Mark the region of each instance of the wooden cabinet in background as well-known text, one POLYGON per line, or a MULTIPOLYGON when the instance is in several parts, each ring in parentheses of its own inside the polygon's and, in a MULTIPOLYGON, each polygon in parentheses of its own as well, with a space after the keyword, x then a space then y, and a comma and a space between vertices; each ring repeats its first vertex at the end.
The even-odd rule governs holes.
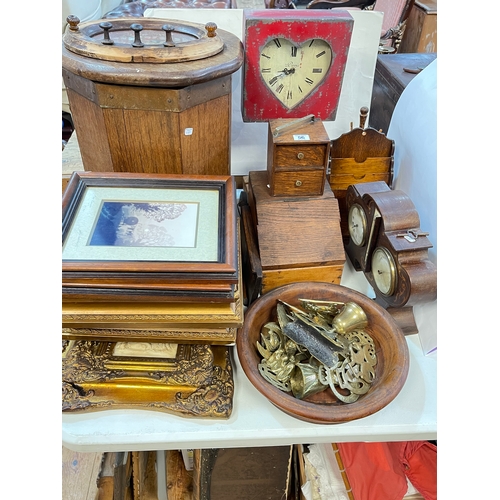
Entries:
POLYGON ((382 54, 378 55, 377 59, 372 98, 370 107, 369 126, 381 131, 387 134, 391 118, 396 104, 405 88, 418 72, 419 68, 424 68, 436 59, 437 54, 431 53, 415 53, 409 54, 400 53, 396 54, 382 54), (411 70, 411 72, 405 70, 411 70))
POLYGON ((416 0, 408 18, 404 35, 398 51, 400 53, 437 53, 437 0, 416 0))

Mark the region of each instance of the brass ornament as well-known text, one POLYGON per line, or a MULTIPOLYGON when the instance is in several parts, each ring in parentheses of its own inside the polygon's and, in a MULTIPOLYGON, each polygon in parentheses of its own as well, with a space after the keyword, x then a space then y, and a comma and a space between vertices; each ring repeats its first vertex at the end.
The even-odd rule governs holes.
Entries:
POLYGON ((375 344, 372 338, 363 329, 368 326, 367 316, 361 307, 353 302, 346 303, 298 299, 303 309, 279 301, 276 308, 277 322, 267 322, 263 327, 260 336, 261 340, 255 344, 262 359, 258 366, 259 372, 270 384, 285 392, 291 392, 297 399, 303 399, 329 388, 340 402, 352 403, 369 390, 375 378, 375 368, 377 361, 375 344))
MULTIPOLYGON (((258 368, 262 376, 273 385, 286 392, 290 392, 292 389, 290 383, 290 377, 297 363, 307 357, 302 349, 298 345, 283 334, 280 327, 274 323, 267 323, 263 328, 261 335, 263 345, 257 343, 257 348, 263 357, 263 361, 259 364, 258 368)), ((286 317, 282 317, 281 325, 286 320, 286 317)), ((284 313, 280 310, 278 314, 284 313)))
POLYGON ((296 365, 296 369, 290 379, 291 388, 293 395, 299 399, 303 399, 324 390, 328 387, 325 377, 321 375, 321 373, 325 367, 314 362, 314 357, 310 363, 300 363, 296 365))

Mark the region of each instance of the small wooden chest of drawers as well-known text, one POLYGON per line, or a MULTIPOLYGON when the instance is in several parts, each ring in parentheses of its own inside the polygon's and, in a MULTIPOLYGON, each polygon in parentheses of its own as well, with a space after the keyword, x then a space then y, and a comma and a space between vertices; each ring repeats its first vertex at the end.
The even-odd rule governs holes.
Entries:
POLYGON ((271 196, 319 196, 323 195, 330 150, 330 140, 321 120, 315 120, 289 130, 284 130, 280 135, 275 135, 276 129, 295 120, 283 119, 277 119, 269 121, 267 167, 270 192, 271 196))

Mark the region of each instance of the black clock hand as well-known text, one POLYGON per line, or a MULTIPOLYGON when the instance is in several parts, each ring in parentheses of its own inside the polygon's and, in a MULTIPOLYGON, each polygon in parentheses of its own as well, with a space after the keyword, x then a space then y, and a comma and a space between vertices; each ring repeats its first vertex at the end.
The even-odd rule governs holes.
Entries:
POLYGON ((283 77, 294 73, 295 72, 295 68, 293 68, 289 70, 286 68, 283 70, 278 72, 269 82, 269 84, 273 85, 278 79, 282 79, 283 77))
POLYGON ((279 71, 278 70, 278 75, 281 79, 281 77, 289 75, 295 73, 295 68, 291 68, 291 69, 284 68, 283 70, 279 71))

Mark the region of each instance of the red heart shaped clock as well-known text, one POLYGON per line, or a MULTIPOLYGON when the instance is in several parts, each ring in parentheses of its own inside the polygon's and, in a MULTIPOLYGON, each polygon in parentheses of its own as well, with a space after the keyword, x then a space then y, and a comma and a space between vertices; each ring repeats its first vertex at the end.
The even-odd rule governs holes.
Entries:
POLYGON ((354 21, 348 11, 342 10, 267 9, 267 10, 244 10, 244 35, 245 57, 243 68, 242 111, 243 122, 257 122, 280 118, 299 118, 309 114, 323 120, 335 120, 352 33, 354 21))

